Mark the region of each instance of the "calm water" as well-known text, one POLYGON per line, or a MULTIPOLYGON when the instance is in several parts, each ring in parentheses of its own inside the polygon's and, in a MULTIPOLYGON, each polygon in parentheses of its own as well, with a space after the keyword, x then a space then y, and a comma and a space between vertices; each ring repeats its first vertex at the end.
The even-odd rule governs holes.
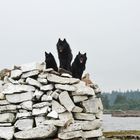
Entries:
POLYGON ((113 117, 110 115, 104 115, 103 118, 103 127, 104 131, 108 131, 123 130, 140 130, 140 117, 113 117))

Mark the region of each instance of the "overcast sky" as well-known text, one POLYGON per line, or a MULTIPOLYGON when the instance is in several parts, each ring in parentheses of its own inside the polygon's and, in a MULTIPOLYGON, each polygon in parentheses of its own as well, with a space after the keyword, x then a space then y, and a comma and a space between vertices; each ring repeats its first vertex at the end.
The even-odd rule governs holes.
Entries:
POLYGON ((136 89, 140 88, 140 0, 68 0, 5 0, 0 0, 0 69, 12 67, 15 64, 21 64, 30 62, 44 60, 44 51, 51 52, 54 54, 58 63, 58 58, 56 49, 56 45, 58 38, 66 38, 71 47, 74 57, 79 51, 83 52, 87 52, 88 59, 87 62, 87 67, 85 72, 89 72, 91 76, 91 79, 97 82, 103 91, 107 91, 119 89, 123 90, 130 89, 136 89))

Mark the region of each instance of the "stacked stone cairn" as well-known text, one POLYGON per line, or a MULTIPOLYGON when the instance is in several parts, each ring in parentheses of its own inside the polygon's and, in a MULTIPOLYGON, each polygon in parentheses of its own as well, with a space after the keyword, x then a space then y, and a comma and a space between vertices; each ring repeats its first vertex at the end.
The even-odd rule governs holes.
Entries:
POLYGON ((102 103, 100 98, 95 95, 100 91, 97 85, 93 85, 93 87, 86 86, 85 82, 79 80, 71 77, 68 73, 61 73, 56 72, 52 69, 45 69, 45 63, 30 63, 19 66, 15 66, 11 71, 9 76, 5 76, 4 79, 0 81, 0 139, 12 140, 13 139, 23 140, 36 139, 44 139, 48 140, 53 139, 64 139, 85 140, 91 138, 100 138, 102 135, 102 120, 103 108, 102 103))

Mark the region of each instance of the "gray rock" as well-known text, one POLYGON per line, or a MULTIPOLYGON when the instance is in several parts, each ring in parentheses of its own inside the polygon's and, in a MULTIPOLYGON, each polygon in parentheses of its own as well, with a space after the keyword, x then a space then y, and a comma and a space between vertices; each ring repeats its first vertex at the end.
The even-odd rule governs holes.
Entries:
POLYGON ((95 115, 91 114, 83 113, 74 113, 74 118, 78 120, 89 120, 90 121, 95 120, 95 115))
POLYGON ((57 100, 59 97, 59 93, 55 91, 53 93, 52 91, 51 97, 57 100))
POLYGON ((81 102, 88 99, 88 97, 86 96, 73 96, 74 103, 75 103, 81 102))
POLYGON ((43 72, 38 75, 39 78, 43 78, 46 79, 48 74, 49 73, 45 73, 43 72))
POLYGON ((44 91, 48 91, 53 89, 55 87, 51 84, 47 85, 41 86, 40 90, 44 91))
POLYGON ((33 102, 31 101, 26 101, 20 104, 20 105, 22 109, 28 110, 32 110, 32 108, 33 102))
POLYGON ((59 100, 62 105, 70 112, 72 111, 75 106, 68 93, 68 92, 65 91, 63 92, 59 95, 59 100))
POLYGON ((75 106, 72 111, 73 112, 79 112, 79 113, 83 111, 83 108, 76 106, 75 106))
POLYGON ((47 116, 51 118, 55 118, 54 119, 58 118, 58 113, 54 110, 50 112, 50 114, 49 112, 47 116))
POLYGON ((36 115, 35 116, 43 114, 47 114, 48 112, 48 108, 50 107, 46 106, 44 107, 36 109, 38 108, 36 108, 32 110, 32 115, 36 115))
POLYGON ((14 85, 10 83, 8 84, 6 84, 2 93, 7 94, 11 94, 15 93, 26 92, 35 91, 35 88, 33 86, 25 85, 14 85))
POLYGON ((16 115, 16 119, 22 118, 26 118, 32 116, 32 113, 30 112, 24 112, 22 113, 17 113, 16 115))
POLYGON ((85 101, 82 102, 83 107, 85 108, 86 112, 91 113, 98 113, 100 108, 102 108, 101 105, 100 99, 98 98, 92 98, 92 99, 85 101))
POLYGON ((82 137, 82 130, 78 130, 80 131, 75 131, 63 133, 63 132, 58 134, 58 138, 66 140, 69 139, 75 139, 81 137, 82 137))
POLYGON ((99 129, 100 128, 102 124, 100 119, 97 119, 93 121, 78 121, 81 125, 81 129, 84 130, 92 130, 99 129))
POLYGON ((55 84, 55 88, 58 89, 68 91, 76 91, 76 88, 72 85, 65 85, 59 84, 55 84))
POLYGON ((94 90, 92 88, 85 85, 85 82, 81 81, 79 83, 74 85, 77 89, 75 92, 74 91, 72 95, 88 95, 95 96, 94 90))
POLYGON ((73 122, 74 120, 73 116, 71 112, 65 112, 60 114, 59 115, 59 119, 66 122, 69 121, 73 122))
POLYGON ((52 101, 52 97, 48 95, 44 94, 41 99, 41 101, 48 101, 46 102, 52 101))
POLYGON ((18 119, 14 125, 15 127, 16 128, 20 130, 28 130, 33 128, 33 119, 20 119, 19 121, 18 119))
POLYGON ((15 115, 12 113, 2 113, 4 114, 0 114, 0 123, 13 123, 15 120, 15 115))
POLYGON ((36 89, 33 95, 33 99, 40 100, 41 96, 45 93, 44 92, 37 90, 36 89))
POLYGON ((47 106, 51 106, 51 103, 47 102, 40 102, 42 103, 37 103, 33 105, 33 108, 41 108, 47 106))
POLYGON ((27 78, 26 81, 27 84, 40 88, 42 86, 41 83, 36 80, 31 78, 27 78))
POLYGON ((44 125, 52 124, 56 126, 63 127, 65 126, 66 122, 62 120, 45 120, 45 121, 41 123, 44 125))
POLYGON ((57 130, 57 128, 53 125, 48 125, 46 126, 41 126, 33 128, 29 130, 21 131, 14 134, 14 135, 16 139, 20 139, 24 140, 27 139, 25 140, 32 139, 39 139, 48 138, 55 135, 57 130))
POLYGON ((35 120, 36 126, 39 126, 47 119, 43 116, 38 116, 34 118, 36 119, 35 120))
POLYGON ((11 103, 20 103, 25 101, 32 100, 33 92, 25 92, 23 93, 19 93, 15 94, 7 95, 6 96, 7 101, 11 103))
POLYGON ((100 110, 99 112, 95 114, 96 118, 102 120, 103 120, 103 111, 100 110))
POLYGON ((3 105, 9 105, 10 103, 6 100, 0 100, 0 106, 3 105))
POLYGON ((0 123, 0 127, 5 127, 12 126, 12 123, 0 123))
POLYGON ((37 80, 42 84, 48 84, 48 83, 47 79, 43 78, 38 78, 37 80))
POLYGON ((44 69, 44 72, 50 73, 49 72, 53 71, 53 68, 46 68, 48 69, 44 69))
POLYGON ((39 74, 39 70, 35 70, 27 72, 26 72, 22 74, 21 78, 26 78, 36 76, 39 74))
POLYGON ((66 110, 63 106, 59 104, 60 103, 54 100, 52 100, 52 110, 54 110, 58 113, 62 113, 66 111, 66 110))
POLYGON ((0 100, 4 100, 5 98, 4 94, 0 92, 0 100))
POLYGON ((0 127, 0 137, 1 139, 12 140, 14 135, 14 127, 13 126, 11 127, 0 127))
POLYGON ((45 67, 45 63, 33 62, 32 63, 24 64, 23 64, 20 66, 22 71, 23 72, 27 72, 35 70, 39 70, 40 71, 44 69, 45 67))
POLYGON ((10 77, 14 79, 16 79, 20 78, 20 77, 22 73, 22 71, 18 69, 13 70, 11 72, 11 76, 10 77))
POLYGON ((101 129, 99 129, 97 130, 85 131, 84 130, 82 134, 83 138, 87 138, 86 139, 88 138, 101 137, 103 134, 101 129))
POLYGON ((16 112, 17 106, 15 105, 9 104, 11 105, 8 105, 0 106, 0 113, 7 112, 16 112))
POLYGON ((92 130, 99 129, 101 126, 101 122, 98 118, 97 120, 91 121, 76 121, 65 128, 62 128, 61 131, 63 132, 67 132, 81 130, 87 131, 88 130, 92 130))
POLYGON ((19 84, 19 81, 15 80, 11 78, 7 78, 8 83, 17 84, 19 84))
POLYGON ((47 77, 48 81, 55 83, 66 84, 72 84, 77 83, 81 80, 78 79, 72 78, 66 78, 62 77, 52 74, 47 74, 47 77))

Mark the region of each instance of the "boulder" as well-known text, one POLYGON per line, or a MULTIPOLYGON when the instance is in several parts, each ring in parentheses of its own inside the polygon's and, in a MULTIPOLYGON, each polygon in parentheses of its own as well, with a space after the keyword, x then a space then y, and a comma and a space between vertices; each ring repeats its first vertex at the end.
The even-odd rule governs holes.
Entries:
POLYGON ((50 137, 55 135, 57 130, 57 128, 53 125, 49 125, 45 126, 41 125, 41 126, 33 128, 28 130, 16 132, 14 135, 15 138, 18 139, 26 140, 31 139, 41 139, 45 138, 43 139, 47 138, 51 138, 50 137))

